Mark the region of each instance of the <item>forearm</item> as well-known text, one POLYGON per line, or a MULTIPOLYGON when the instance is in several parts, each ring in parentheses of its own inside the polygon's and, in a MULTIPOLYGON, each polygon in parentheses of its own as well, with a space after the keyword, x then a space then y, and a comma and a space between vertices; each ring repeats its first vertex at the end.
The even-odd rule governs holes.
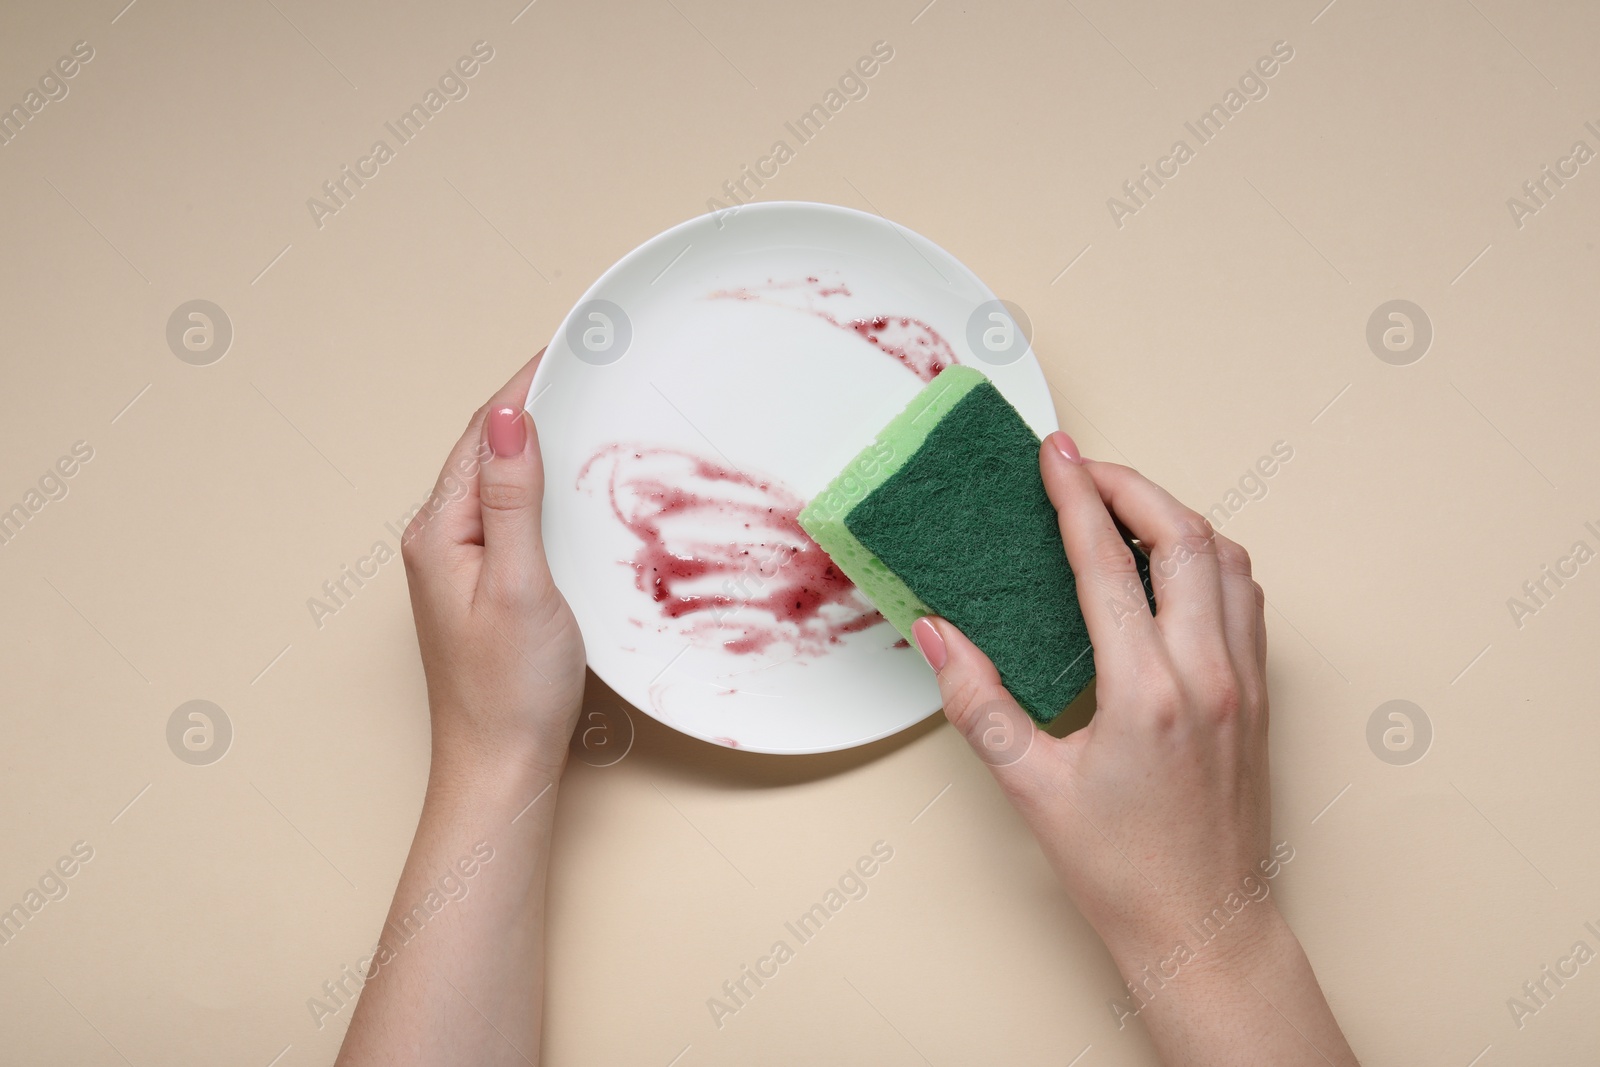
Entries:
POLYGON ((1112 945, 1113 955, 1131 991, 1118 1015, 1125 1026, 1136 1016, 1144 1025, 1165 1064, 1282 1067, 1293 1065, 1349 1067, 1358 1064, 1334 1017, 1301 945, 1275 907, 1252 905, 1251 927, 1221 931, 1214 943, 1202 944, 1192 928, 1172 932, 1165 949, 1112 945))
POLYGON ((559 771, 541 770, 531 761, 463 759, 436 746, 434 763, 416 835, 379 940, 374 961, 337 1063, 342 1067, 371 1064, 528 1064, 538 1062, 543 994, 545 888, 559 771))

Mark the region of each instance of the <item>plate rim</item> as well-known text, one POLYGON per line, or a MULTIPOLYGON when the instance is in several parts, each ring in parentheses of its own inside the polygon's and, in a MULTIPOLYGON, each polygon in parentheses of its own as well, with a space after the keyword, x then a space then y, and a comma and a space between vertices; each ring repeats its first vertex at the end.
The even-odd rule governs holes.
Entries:
MULTIPOLYGON (((942 700, 922 716, 877 732, 840 743, 798 748, 774 748, 740 742, 736 748, 664 717, 622 695, 615 683, 590 661, 586 645, 585 667, 609 688, 618 701, 681 734, 725 750, 784 756, 818 755, 864 747, 916 727, 944 710, 942 700)), ((964 261, 924 234, 873 212, 821 201, 777 200, 740 204, 735 214, 749 211, 760 214, 788 211, 818 211, 889 226, 907 237, 923 241, 962 271, 980 294, 991 300, 1000 298, 964 261)), ((646 238, 607 267, 574 302, 563 315, 545 347, 546 351, 566 334, 573 315, 619 274, 636 264, 660 244, 685 231, 715 223, 717 212, 700 212, 646 238)), ((532 416, 532 404, 542 393, 552 365, 541 360, 529 387, 524 409, 532 416)), ((1027 363, 1047 399, 1050 388, 1030 341, 1026 356, 1033 357, 1027 363)), ((1051 421, 1056 423, 1053 400, 1049 402, 1051 421)))

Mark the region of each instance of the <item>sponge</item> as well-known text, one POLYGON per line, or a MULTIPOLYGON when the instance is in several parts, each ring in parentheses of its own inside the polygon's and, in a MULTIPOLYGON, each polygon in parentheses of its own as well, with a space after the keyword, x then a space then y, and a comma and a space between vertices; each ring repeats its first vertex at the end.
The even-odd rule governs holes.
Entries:
MULTIPOLYGON (((1006 688, 1036 721, 1049 724, 1094 676, 1092 650, 1059 531, 1057 512, 1045 492, 1038 464, 1039 439, 983 374, 969 366, 947 366, 799 515, 800 524, 908 641, 916 618, 934 613, 950 620, 992 660, 1006 688)), ((1129 541, 1153 609, 1147 558, 1129 541)))

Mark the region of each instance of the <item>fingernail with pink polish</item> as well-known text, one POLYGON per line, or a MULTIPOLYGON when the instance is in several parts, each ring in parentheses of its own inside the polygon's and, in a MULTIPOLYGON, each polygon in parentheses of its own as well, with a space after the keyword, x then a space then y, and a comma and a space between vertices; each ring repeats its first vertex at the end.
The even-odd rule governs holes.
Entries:
POLYGON ((511 407, 499 407, 490 411, 488 418, 488 440, 493 453, 499 457, 519 455, 523 450, 526 442, 527 430, 522 411, 511 407))
POLYGON ((929 618, 925 616, 914 621, 912 631, 919 649, 935 672, 941 671, 946 662, 947 654, 943 640, 929 618))
POLYGON ((1058 430, 1049 435, 1049 439, 1053 446, 1069 461, 1076 464, 1081 464, 1083 460, 1073 439, 1066 433, 1058 430))

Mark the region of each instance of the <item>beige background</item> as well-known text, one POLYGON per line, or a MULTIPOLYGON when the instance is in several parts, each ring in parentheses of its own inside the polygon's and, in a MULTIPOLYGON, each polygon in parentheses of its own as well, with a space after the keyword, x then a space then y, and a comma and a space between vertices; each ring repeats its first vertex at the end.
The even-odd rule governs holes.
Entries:
MULTIPOLYGON (((601 270, 649 235, 698 212, 881 39, 895 57, 760 194, 874 209, 938 241, 1029 314, 1063 422, 1089 454, 1129 460, 1198 507, 1210 508, 1279 440, 1295 454, 1225 529, 1250 547, 1271 602, 1275 834, 1296 850, 1275 887, 1364 1063, 1498 1066, 1594 1062, 1600 965, 1588 966, 1519 1030, 1505 1002, 1600 922, 1595 641, 1600 564, 1588 564, 1519 629, 1506 602, 1600 523, 1594 411, 1600 162, 1586 166, 1519 228, 1505 202, 1600 124, 1593 5, 1479 0, 1186 4, 768 3, 650 0, 366 4, 97 2, 6 6, 0 44, 0 103, 13 104, 79 39, 95 56, 0 154, 0 308, 5 336, 0 509, 16 504, 80 440, 94 456, 0 553, 5 698, 0 711, 0 907, 15 903, 79 840, 95 855, 0 953, 0 1060, 7 1064, 329 1064, 349 1011, 317 1030, 305 1002, 371 946, 410 840, 427 765, 426 710, 402 570, 395 561, 318 630, 305 603, 423 496, 468 414, 535 350, 601 270), (495 56, 422 133, 319 230, 305 204, 479 39, 495 56), (1120 229, 1106 203, 1280 39, 1295 50, 1268 88, 1120 229), (236 733, 224 760, 200 768, 174 758, 163 731, 175 707, 197 697, 222 706, 236 733), (1419 303, 1436 330, 1430 351, 1409 367, 1380 362, 1364 339, 1369 315, 1394 297, 1419 303), (220 304, 236 334, 221 362, 191 367, 167 348, 167 317, 195 297, 220 304), (1419 704, 1435 731, 1425 759, 1395 767, 1368 750, 1367 718, 1391 698, 1419 704)), ((558 822, 546 1060, 553 1064, 1149 1064, 1141 1026, 1115 1027, 1116 973, 978 763, 941 719, 847 756, 784 759, 729 752, 677 736, 635 713, 636 745, 615 767, 573 766, 558 822), (705 1003, 879 839, 895 858, 743 1011, 716 1029, 705 1003)))

